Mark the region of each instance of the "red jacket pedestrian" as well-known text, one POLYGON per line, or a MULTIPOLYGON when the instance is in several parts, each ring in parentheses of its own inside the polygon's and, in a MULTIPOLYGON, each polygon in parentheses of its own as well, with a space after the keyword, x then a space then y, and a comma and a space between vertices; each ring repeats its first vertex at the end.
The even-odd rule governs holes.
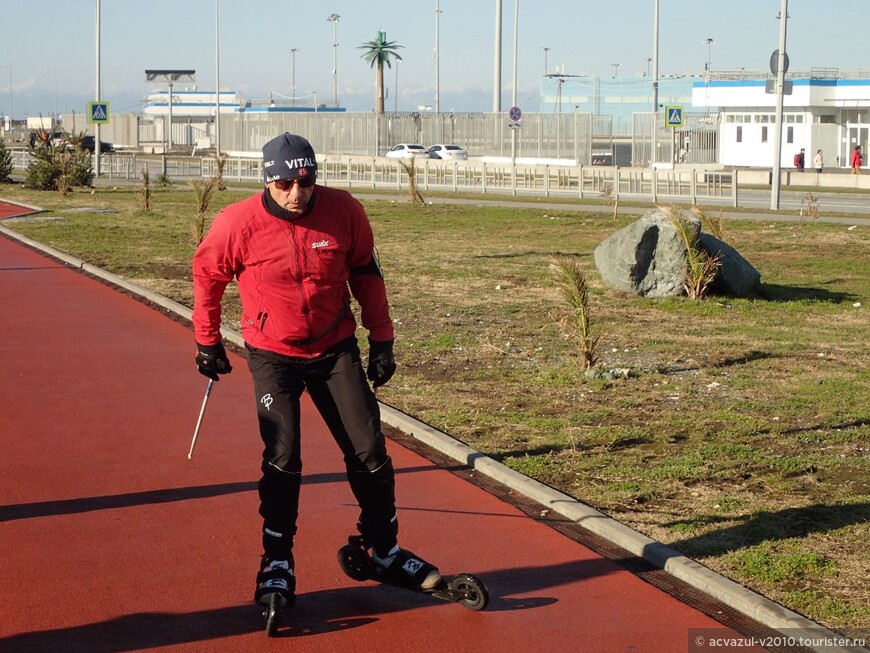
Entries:
POLYGON ((856 145, 852 153, 850 162, 851 166, 851 174, 860 174, 860 169, 863 163, 863 160, 861 152, 860 145, 856 145))

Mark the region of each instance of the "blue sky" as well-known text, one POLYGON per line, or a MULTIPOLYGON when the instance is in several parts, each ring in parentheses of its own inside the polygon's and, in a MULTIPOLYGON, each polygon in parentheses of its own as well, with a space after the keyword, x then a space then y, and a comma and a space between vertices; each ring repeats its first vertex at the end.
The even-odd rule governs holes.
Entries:
MULTIPOLYGON (((220 84, 252 100, 293 95, 291 48, 298 48, 295 58, 296 98, 316 94, 319 101, 333 101, 333 25, 326 16, 337 13, 338 100, 351 111, 373 111, 375 76, 357 46, 374 39, 379 29, 401 46, 402 63, 386 71, 387 109, 411 110, 436 104, 435 0, 220 0, 220 84)), ((94 98, 96 73, 95 0, 0 0, 0 112, 9 112, 10 86, 14 117, 81 110, 94 98)), ((517 86, 518 104, 537 110, 539 80, 544 71, 545 54, 550 73, 640 76, 648 69, 644 59, 653 55, 653 0, 519 0, 517 86)), ((135 112, 149 92, 162 88, 145 82, 144 69, 196 69, 196 86, 212 90, 215 82, 215 0, 101 0, 101 99, 110 103, 112 112, 135 112)), ((778 46, 780 0, 660 0, 659 75, 701 72, 709 53, 713 69, 767 69, 771 52, 778 46)), ((493 101, 496 0, 440 0, 439 97, 441 111, 491 111, 493 101)), ((870 49, 865 34, 870 23, 870 0, 790 0, 787 50, 793 68, 829 67, 870 71, 870 49)), ((502 0, 502 107, 507 110, 512 99, 514 14, 515 0, 502 0)))

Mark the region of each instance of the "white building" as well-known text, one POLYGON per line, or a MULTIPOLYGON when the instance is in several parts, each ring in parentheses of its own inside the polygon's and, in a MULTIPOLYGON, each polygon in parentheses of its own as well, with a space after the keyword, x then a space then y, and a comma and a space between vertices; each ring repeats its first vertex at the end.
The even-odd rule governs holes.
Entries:
MULTIPOLYGON (((780 166, 793 167, 793 156, 802 148, 806 150, 806 168, 812 168, 813 157, 818 148, 823 150, 825 167, 849 168, 850 152, 859 144, 863 152, 867 153, 870 130, 870 76, 865 72, 852 75, 829 69, 820 69, 807 72, 789 73, 786 79, 792 83, 792 94, 784 96, 782 147, 780 154, 780 166)), ((748 167, 772 167, 774 159, 776 95, 770 91, 770 80, 756 73, 713 73, 708 81, 697 81, 692 85, 693 104, 717 106, 720 117, 719 144, 719 163, 725 166, 748 167)), ((864 154, 865 167, 870 163, 864 154)))
MULTIPOLYGON (((150 93, 147 98, 147 103, 143 110, 145 115, 167 115, 171 112, 174 116, 214 116, 216 106, 217 94, 213 91, 185 90, 177 90, 173 89, 171 93, 167 90, 150 93)), ((239 110, 240 100, 237 94, 232 91, 219 91, 219 106, 221 114, 233 113, 239 110)))

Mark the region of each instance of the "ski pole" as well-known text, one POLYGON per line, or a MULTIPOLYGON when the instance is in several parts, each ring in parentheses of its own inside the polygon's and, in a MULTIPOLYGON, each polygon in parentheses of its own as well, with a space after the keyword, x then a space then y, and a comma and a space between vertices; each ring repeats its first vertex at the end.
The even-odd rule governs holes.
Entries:
POLYGON ((195 428, 188 455, 188 460, 192 459, 192 456, 199 431, 213 384, 214 380, 213 379, 209 379, 195 428))

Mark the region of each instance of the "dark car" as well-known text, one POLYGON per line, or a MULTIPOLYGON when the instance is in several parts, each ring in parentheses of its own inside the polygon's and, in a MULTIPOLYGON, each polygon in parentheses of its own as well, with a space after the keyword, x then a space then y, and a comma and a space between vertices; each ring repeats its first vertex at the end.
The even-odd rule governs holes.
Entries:
MULTIPOLYGON (((77 147, 85 149, 94 154, 96 147, 96 140, 95 136, 89 135, 84 135, 77 147)), ((105 141, 100 141, 100 153, 110 153, 115 151, 113 144, 105 141)))

